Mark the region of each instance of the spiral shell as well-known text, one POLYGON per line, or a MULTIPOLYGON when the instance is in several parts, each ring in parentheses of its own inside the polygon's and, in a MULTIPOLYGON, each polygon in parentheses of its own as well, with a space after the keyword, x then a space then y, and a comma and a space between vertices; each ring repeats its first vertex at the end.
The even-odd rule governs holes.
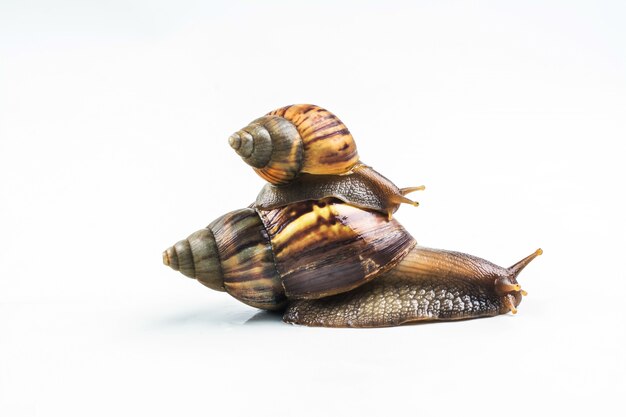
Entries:
POLYGON ((396 220, 389 221, 380 213, 361 210, 333 199, 315 202, 309 201, 267 211, 256 211, 250 208, 234 211, 218 218, 208 226, 166 250, 163 255, 164 263, 214 289, 225 291, 242 302, 262 309, 281 309, 289 299, 313 299, 348 291, 365 283, 392 267, 403 258, 415 244, 414 240, 396 220))
POLYGON ((276 185, 288 183, 303 173, 319 175, 326 174, 343 174, 349 172, 359 159, 354 139, 345 125, 332 113, 318 106, 307 104, 285 106, 269 113, 265 116, 255 120, 247 126, 230 136, 229 145, 265 180, 276 185))
POLYGON ((271 244, 264 230, 263 225, 255 210, 247 208, 228 213, 218 218, 206 227, 192 234, 186 239, 180 241, 163 253, 163 263, 191 278, 195 278, 201 283, 214 290, 225 291, 242 302, 255 307, 269 310, 282 308, 285 304, 286 300, 282 286, 274 264, 271 244))

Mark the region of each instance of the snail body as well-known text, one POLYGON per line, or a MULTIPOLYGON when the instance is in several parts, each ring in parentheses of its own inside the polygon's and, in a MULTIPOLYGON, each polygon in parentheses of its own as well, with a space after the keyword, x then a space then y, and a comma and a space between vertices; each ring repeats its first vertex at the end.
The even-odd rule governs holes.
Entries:
POLYGON ((285 322, 314 326, 341 327, 382 327, 423 320, 447 320, 488 316, 515 311, 523 292, 516 280, 517 274, 537 255, 539 251, 510 268, 502 268, 485 260, 462 253, 429 249, 417 246, 411 235, 395 220, 389 220, 381 213, 360 209, 333 199, 307 201, 269 210, 242 209, 230 212, 163 252, 163 263, 213 289, 227 292, 238 300, 254 307, 270 310, 285 310, 285 322))
POLYGON ((283 317, 284 322, 301 325, 329 327, 386 327, 415 322, 459 320, 494 316, 511 312, 515 314, 525 292, 517 282, 517 275, 533 259, 542 253, 541 248, 509 268, 503 268, 483 259, 462 253, 415 246, 394 268, 362 286, 348 292, 316 300, 296 300, 289 303, 283 317))
POLYGON ((317 175, 303 174, 296 180, 281 186, 277 186, 269 183, 264 186, 256 198, 255 207, 264 210, 270 209, 308 200, 319 200, 332 197, 359 208, 377 211, 386 214, 390 218, 399 207, 401 203, 407 203, 417 207, 418 203, 407 198, 406 194, 414 191, 423 190, 424 186, 404 188, 400 189, 393 183, 370 167, 362 164, 357 164, 348 175, 317 175))
POLYGON ((349 172, 357 163, 359 159, 354 139, 345 125, 332 113, 318 106, 307 104, 301 104, 279 108, 256 120, 229 137, 229 144, 242 158, 247 164, 251 165, 257 174, 272 184, 285 184, 295 179, 302 173, 321 175, 343 174, 349 172))

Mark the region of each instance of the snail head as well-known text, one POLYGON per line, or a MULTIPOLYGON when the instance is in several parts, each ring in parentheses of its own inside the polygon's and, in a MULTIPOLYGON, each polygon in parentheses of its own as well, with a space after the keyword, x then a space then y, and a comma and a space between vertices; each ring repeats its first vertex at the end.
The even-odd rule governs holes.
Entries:
POLYGON ((517 313, 517 306, 521 303, 522 297, 527 295, 527 292, 522 289, 521 286, 517 281, 517 276, 532 260, 543 253, 542 249, 537 249, 535 252, 520 261, 507 269, 507 275, 500 277, 495 280, 495 290, 498 296, 502 297, 503 303, 503 308, 515 314, 517 313))

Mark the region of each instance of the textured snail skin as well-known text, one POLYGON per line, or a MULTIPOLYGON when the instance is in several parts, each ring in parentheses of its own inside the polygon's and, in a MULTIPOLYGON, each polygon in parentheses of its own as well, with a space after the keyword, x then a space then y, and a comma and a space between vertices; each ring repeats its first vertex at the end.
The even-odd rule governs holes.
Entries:
POLYGON ((482 259, 463 253, 425 248, 416 246, 396 267, 372 281, 349 292, 317 300, 303 300, 290 302, 282 319, 288 323, 312 326, 335 327, 378 327, 395 326, 411 322, 466 319, 493 316, 511 311, 514 315, 524 293, 517 283, 516 276, 531 260, 542 253, 540 249, 507 270, 482 259))
POLYGON ((419 204, 405 197, 409 192, 425 189, 423 186, 400 189, 393 183, 370 167, 359 163, 348 173, 341 175, 316 175, 304 174, 288 184, 277 186, 269 183, 264 186, 256 198, 255 207, 264 210, 287 206, 293 203, 311 200, 320 200, 329 197, 333 197, 356 207, 363 209, 375 210, 388 215, 390 217, 399 207, 401 203, 407 203, 415 206, 419 204))

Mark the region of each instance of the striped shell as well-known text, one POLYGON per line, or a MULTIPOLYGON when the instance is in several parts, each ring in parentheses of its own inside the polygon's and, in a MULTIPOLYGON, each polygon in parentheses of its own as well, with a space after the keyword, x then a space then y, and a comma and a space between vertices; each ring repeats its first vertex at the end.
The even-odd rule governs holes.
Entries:
POLYGON ((165 264, 191 278, 195 278, 204 285, 219 291, 225 291, 242 302, 255 307, 265 309, 278 309, 284 307, 286 300, 279 276, 274 265, 271 245, 260 218, 255 210, 248 208, 227 213, 215 220, 204 229, 196 232, 163 252, 163 260, 165 264))
POLYGON ((361 285, 395 265, 416 244, 411 235, 395 220, 387 221, 387 217, 379 213, 357 209, 353 206, 330 199, 319 201, 307 201, 268 211, 259 211, 265 227, 271 240, 275 262, 288 298, 295 299, 315 299, 347 291, 361 285))
POLYGON ((414 240, 398 222, 379 213, 361 210, 335 200, 314 201, 308 201, 268 211, 256 211, 249 208, 235 211, 218 218, 208 226, 166 250, 163 255, 164 263, 214 289, 223 290, 244 303, 263 309, 281 309, 289 299, 315 299, 348 291, 365 283, 392 267, 404 257, 415 244, 414 240))
POLYGON ((288 183, 303 173, 319 175, 324 174, 341 174, 349 172, 359 159, 354 139, 345 125, 332 113, 318 106, 306 104, 288 106, 272 111, 265 116, 255 120, 247 126, 230 136, 229 145, 265 180, 276 185, 288 183))

